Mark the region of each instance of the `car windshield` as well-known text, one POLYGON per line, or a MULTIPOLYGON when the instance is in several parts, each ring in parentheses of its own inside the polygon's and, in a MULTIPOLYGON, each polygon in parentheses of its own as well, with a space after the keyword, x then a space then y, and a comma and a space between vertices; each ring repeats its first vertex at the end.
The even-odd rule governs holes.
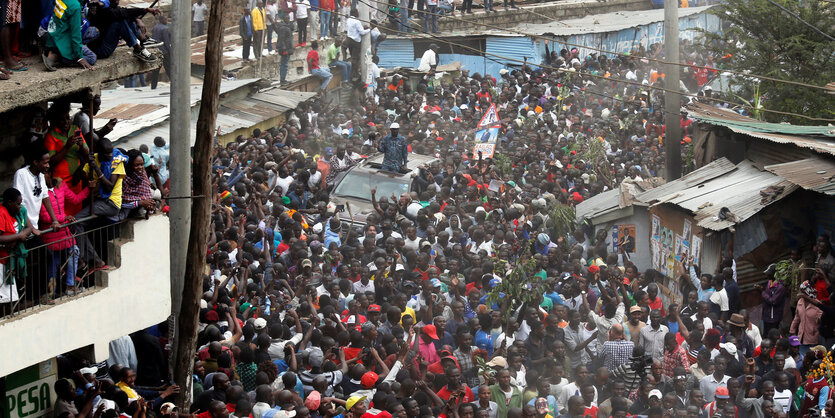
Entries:
POLYGON ((365 172, 358 172, 354 170, 345 175, 332 194, 340 197, 347 198, 362 199, 360 200, 370 201, 370 190, 375 187, 377 188, 376 195, 382 197, 388 197, 394 194, 398 196, 403 193, 409 192, 409 177, 405 176, 401 178, 392 178, 382 175, 375 175, 365 172))

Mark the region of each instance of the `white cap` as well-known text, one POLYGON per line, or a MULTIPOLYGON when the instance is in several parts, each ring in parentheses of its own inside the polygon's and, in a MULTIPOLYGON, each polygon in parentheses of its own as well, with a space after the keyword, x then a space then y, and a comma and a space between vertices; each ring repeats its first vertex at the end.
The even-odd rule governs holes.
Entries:
POLYGON ((504 69, 500 69, 499 73, 501 74, 499 75, 504 75, 508 73, 508 70, 503 68, 504 69))
POLYGON ((350 135, 350 131, 347 129, 342 129, 341 134, 344 135, 350 135))
POLYGON ((400 127, 400 125, 396 122, 395 122, 391 124, 389 128, 392 129, 399 129, 400 127))
POLYGON ((649 392, 648 398, 657 397, 659 400, 662 399, 662 395, 661 391, 657 389, 654 389, 649 392))
POLYGON ((258 330, 265 329, 267 325, 267 321, 263 318, 256 318, 253 324, 256 330, 258 330))
POLYGON ((735 356, 737 352, 737 348, 735 344, 731 343, 720 343, 719 346, 730 354, 730 355, 735 356))
POLYGON ((83 375, 90 374, 96 374, 98 371, 98 367, 94 366, 90 366, 92 367, 87 367, 79 369, 79 373, 83 375))

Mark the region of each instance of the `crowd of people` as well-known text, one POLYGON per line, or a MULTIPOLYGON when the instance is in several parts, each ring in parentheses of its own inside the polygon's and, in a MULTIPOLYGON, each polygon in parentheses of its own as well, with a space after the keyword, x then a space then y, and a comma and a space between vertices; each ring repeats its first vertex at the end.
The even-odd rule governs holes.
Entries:
MULTIPOLYGON (((264 418, 585 417, 781 417, 832 416, 833 359, 829 348, 835 341, 829 279, 835 270, 830 236, 818 237, 813 254, 793 253, 793 260, 816 270, 797 289, 776 279, 773 266, 762 273, 760 323, 743 306, 733 254, 727 251, 717 271, 703 271, 687 259, 681 264, 682 277, 666 278, 652 268, 640 272, 623 246, 613 253, 610 238, 582 224, 561 227, 553 208, 570 208, 603 191, 660 175, 664 168, 663 76, 657 71, 658 44, 622 56, 582 55, 575 49, 548 50, 542 67, 516 66, 492 75, 466 71, 453 75, 436 74, 437 46, 424 55, 428 75, 413 91, 399 73, 376 77, 355 105, 336 104, 321 95, 299 105, 283 125, 217 145, 211 174, 215 191, 190 395, 193 400, 190 411, 179 411, 173 404, 185 389, 171 383, 167 322, 111 342, 108 361, 92 365, 73 353, 60 356, 55 418, 240 417, 264 418), (417 154, 437 157, 419 168, 411 189, 399 195, 378 195, 374 184, 367 185, 374 211, 361 222, 348 218, 329 198, 341 174, 375 153, 384 154, 382 169, 396 174, 417 154), (479 120, 494 107, 500 127, 494 156, 473 152, 479 120), (528 289, 523 300, 504 293, 508 282, 528 289), (679 293, 664 285, 675 279, 679 293)), ((46 246, 55 294, 71 294, 84 274, 107 267, 99 249, 84 236, 90 212, 112 222, 158 210, 167 194, 167 145, 162 138, 141 149, 121 149, 106 139, 115 121, 94 131, 90 126, 95 99, 72 117, 67 103, 57 102, 33 125, 30 150, 0 206, 0 307, 7 310, 29 278, 23 274, 32 234, 46 246)), ((710 73, 694 66, 683 73, 682 84, 695 89, 708 81, 710 73)), ((684 43, 683 60, 712 65, 708 52, 684 43)), ((685 164, 692 121, 681 112, 685 164)))
MULTIPOLYGON (((581 224, 569 230, 556 227, 553 207, 571 207, 605 190, 659 175, 664 167, 663 77, 656 71, 657 44, 625 56, 581 55, 575 50, 548 51, 547 66, 506 68, 494 76, 464 71, 453 76, 434 77, 436 60, 427 54, 428 76, 412 91, 399 74, 380 77, 370 95, 361 95, 358 105, 337 105, 320 96, 300 104, 283 125, 216 146, 212 177, 215 190, 191 393, 191 411, 178 411, 172 402, 184 389, 169 383, 167 323, 113 341, 109 361, 92 367, 73 355, 61 356, 56 418, 199 414, 198 418, 469 417, 783 417, 832 416, 832 314, 829 280, 835 266, 829 236, 820 237, 806 265, 818 270, 796 289, 776 279, 774 267, 763 272, 761 324, 743 308, 733 255, 728 252, 715 273, 683 261, 683 277, 666 278, 653 269, 639 271, 626 251, 610 252, 610 238, 581 224), (338 176, 377 152, 384 153, 383 169, 396 173, 416 154, 437 156, 435 162, 420 167, 412 189, 399 195, 376 195, 374 184, 367 187, 375 210, 361 223, 345 218, 328 196, 338 176), (495 156, 473 153, 477 124, 494 105, 501 127, 495 156), (529 294, 522 302, 501 291, 518 278, 529 294), (629 85, 599 78, 598 74, 638 82, 629 85), (670 292, 667 280, 678 280, 680 293, 670 292)), ((48 171, 72 184, 72 168, 91 167, 102 184, 120 174, 113 162, 100 176, 77 136, 71 135, 66 111, 50 112, 52 154, 36 155, 25 169, 33 173, 48 171)), ((146 185, 140 152, 128 151, 124 161, 146 185)), ((710 75, 694 67, 683 74, 682 84, 697 87, 710 75)), ((708 53, 684 44, 683 55, 688 62, 709 63, 708 53)), ((153 155, 165 146, 160 141, 150 153, 152 175, 163 171, 165 163, 153 155)), ((98 153, 116 161, 120 154, 103 147, 98 153)), ((692 121, 683 112, 679 121, 687 134, 692 121)))

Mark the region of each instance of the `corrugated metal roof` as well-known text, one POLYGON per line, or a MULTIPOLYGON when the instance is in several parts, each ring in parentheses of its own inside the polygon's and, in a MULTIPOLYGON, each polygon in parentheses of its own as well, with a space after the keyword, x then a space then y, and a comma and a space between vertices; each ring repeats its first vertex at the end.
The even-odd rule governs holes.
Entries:
MULTIPOLYGON (((525 33, 544 34, 552 34, 556 36, 568 36, 592 33, 607 33, 663 21, 665 16, 662 8, 652 10, 630 11, 622 11, 610 13, 590 15, 582 18, 557 21, 541 24, 520 24, 513 29, 525 33)), ((704 12, 712 6, 678 8, 679 19, 704 12)))
POLYGON ((601 193, 590 198, 582 202, 575 207, 576 219, 593 219, 606 214, 631 206, 635 204, 645 206, 645 203, 636 200, 635 196, 664 183, 663 178, 655 177, 642 181, 635 181, 628 179, 621 183, 618 188, 601 193))
POLYGON ((807 126, 764 122, 743 116, 731 110, 718 108, 702 103, 697 102, 687 106, 689 115, 700 122, 718 126, 726 127, 734 132, 783 144, 792 144, 796 146, 811 149, 817 152, 835 155, 835 126, 807 126))
POLYGON ((723 175, 734 168, 734 164, 724 157, 706 165, 701 168, 690 173, 675 181, 667 183, 641 194, 636 196, 636 200, 649 204, 663 201, 665 197, 672 197, 676 193, 688 188, 693 187, 723 175))
MULTIPOLYGON (((108 137, 119 146, 129 148, 152 143, 153 137, 160 136, 165 138, 169 137, 169 106, 170 94, 167 86, 155 90, 143 89, 136 89, 129 94, 104 95, 102 102, 102 114, 122 112, 119 114, 138 113, 131 110, 136 107, 156 106, 157 109, 124 121, 120 115, 120 121, 108 137)), ((227 134, 237 130, 250 127, 293 109, 301 102, 315 96, 315 92, 301 92, 281 90, 276 88, 272 88, 252 94, 221 98, 216 123, 222 134, 227 134)), ((202 86, 191 85, 191 106, 190 143, 193 144, 196 138, 196 121, 198 114, 195 108, 201 96, 202 86)), ((225 80, 221 82, 220 95, 226 94, 259 81, 259 79, 247 79, 245 80, 225 80)), ((97 126, 103 125, 106 121, 97 117, 97 126)))
POLYGON ((591 219, 612 210, 619 209, 619 199, 620 189, 614 189, 596 195, 578 204, 575 208, 576 219, 591 219))
MULTIPOLYGON (((123 138, 131 137, 142 131, 167 121, 169 116, 170 96, 170 85, 160 85, 157 89, 143 88, 121 88, 111 91, 103 91, 101 109, 94 119, 96 126, 102 126, 112 117, 119 117, 119 122, 107 137, 113 141, 119 141, 123 138), (132 109, 147 109, 147 112, 136 112, 132 109)), ((260 79, 242 79, 238 80, 221 80, 220 93, 222 95, 257 82, 260 79)), ((200 101, 202 90, 202 84, 192 84, 190 90, 190 107, 195 107, 200 101)), ((167 132, 158 136, 169 137, 167 132)))
POLYGON ((668 203, 679 207, 693 214, 698 226, 716 231, 722 230, 734 225, 734 221, 720 220, 717 216, 721 208, 726 207, 736 216, 736 223, 744 221, 760 211, 764 207, 783 198, 797 189, 797 185, 769 172, 758 170, 752 161, 746 161, 734 166, 724 157, 682 178, 636 196, 639 201, 651 204, 668 203), (760 192, 770 188, 774 191, 774 197, 767 199, 763 198, 760 192))
POLYGON ((792 182, 805 189, 814 191, 830 195, 835 195, 835 161, 815 156, 807 159, 780 164, 766 166, 765 169, 792 182))

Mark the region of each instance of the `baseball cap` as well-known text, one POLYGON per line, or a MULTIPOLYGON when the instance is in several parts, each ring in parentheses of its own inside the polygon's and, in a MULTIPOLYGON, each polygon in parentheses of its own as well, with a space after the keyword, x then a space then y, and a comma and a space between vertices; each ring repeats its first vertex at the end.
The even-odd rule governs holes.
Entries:
POLYGON ((177 408, 175 404, 171 402, 167 402, 163 404, 162 404, 160 408, 160 413, 164 415, 169 413, 176 412, 177 408))
POLYGON ((431 325, 426 325, 422 328, 421 332, 427 335, 431 338, 437 340, 439 339, 436 328, 435 326, 430 324, 431 325))
POLYGON ((324 359, 324 355, 321 349, 315 346, 310 352, 308 359, 308 363, 309 363, 311 367, 322 367, 324 359))
POLYGON ((82 375, 91 374, 95 374, 99 371, 98 367, 94 366, 89 366, 91 367, 85 367, 80 369, 79 372, 82 375))
POLYGON ((367 312, 381 312, 381 308, 380 305, 373 304, 368 306, 367 312))
POLYGON ((720 343, 719 346, 730 354, 730 355, 735 356, 737 352, 737 347, 732 343, 720 343))
POLYGON ((718 386, 715 392, 715 398, 720 399, 729 399, 729 393, 727 387, 720 386, 719 388, 718 386))
POLYGON ((656 397, 659 399, 663 398, 662 397, 662 395, 661 391, 657 389, 654 389, 649 392, 649 398, 656 397))
POLYGON ((798 336, 790 336, 788 339, 790 347, 791 346, 800 346, 801 344, 798 336))
POLYGON ((499 367, 503 368, 507 367, 507 363, 506 359, 502 356, 496 356, 487 363, 487 366, 492 367, 499 367))
POLYGON ((301 264, 302 269, 303 268, 305 267, 312 268, 312 261, 309 259, 304 259, 301 264))
POLYGON ((266 328, 267 324, 267 323, 266 319, 262 318, 256 318, 253 324, 256 330, 261 330, 266 328))
POLYGON ((369 389, 373 388, 375 386, 378 379, 378 374, 374 372, 366 372, 361 379, 361 384, 364 388, 369 389))
POLYGON ((352 396, 347 399, 346 404, 346 410, 350 411, 353 406, 357 403, 360 402, 365 401, 367 397, 365 396, 352 396))
POLYGON ((318 409, 321 403, 321 394, 317 391, 314 390, 309 394, 305 400, 304 405, 311 411, 319 410, 318 409))
POLYGON ((391 124, 389 128, 392 129, 399 129, 400 127, 399 123, 395 122, 391 124))
POLYGON ((637 305, 635 305, 630 308, 629 313, 637 312, 641 312, 641 308, 637 305))

